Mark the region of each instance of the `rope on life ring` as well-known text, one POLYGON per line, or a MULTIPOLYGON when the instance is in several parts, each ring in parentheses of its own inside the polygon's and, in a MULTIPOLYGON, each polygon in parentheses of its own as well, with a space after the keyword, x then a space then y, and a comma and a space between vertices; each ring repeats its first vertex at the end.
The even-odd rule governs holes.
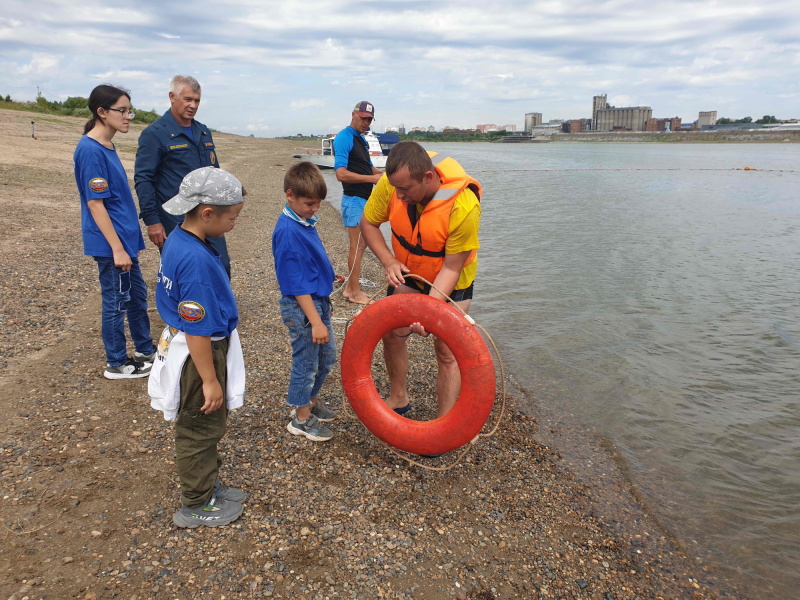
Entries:
POLYGON ((434 455, 453 451, 475 440, 488 419, 494 404, 496 384, 494 363, 486 343, 471 320, 452 305, 423 294, 398 294, 383 298, 367 306, 356 316, 348 329, 342 346, 341 369, 343 389, 353 410, 361 421, 374 435, 394 448, 420 455, 434 455), (408 326, 411 322, 418 322, 444 342, 454 355, 461 375, 461 390, 455 405, 446 415, 430 421, 414 421, 399 415, 389 408, 380 396, 371 375, 371 363, 375 347, 384 335, 395 329, 408 326))

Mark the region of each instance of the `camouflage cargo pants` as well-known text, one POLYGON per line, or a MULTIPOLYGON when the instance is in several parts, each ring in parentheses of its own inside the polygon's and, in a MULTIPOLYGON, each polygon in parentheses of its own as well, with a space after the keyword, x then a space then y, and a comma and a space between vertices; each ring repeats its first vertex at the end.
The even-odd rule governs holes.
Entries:
MULTIPOLYGON (((202 388, 202 382, 193 360, 189 356, 183 368, 180 385, 181 393, 180 408, 175 427, 176 465, 181 487, 181 503, 187 507, 203 506, 211 497, 221 462, 217 449, 217 444, 225 434, 228 410, 225 401, 222 407, 210 414, 203 414, 199 412, 205 401, 202 388)), ((212 354, 217 377, 224 392, 226 388, 227 376, 226 357, 229 344, 229 338, 212 342, 212 354)))

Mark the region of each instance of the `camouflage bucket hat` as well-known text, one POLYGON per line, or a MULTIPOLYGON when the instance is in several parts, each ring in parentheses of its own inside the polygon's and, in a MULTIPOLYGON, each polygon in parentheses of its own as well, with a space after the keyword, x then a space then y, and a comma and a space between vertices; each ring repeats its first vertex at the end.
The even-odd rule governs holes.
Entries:
POLYGON ((184 215, 200 204, 223 206, 235 205, 243 202, 242 185, 239 180, 229 173, 221 169, 212 167, 203 167, 190 172, 185 176, 181 183, 178 194, 163 204, 163 209, 168 213, 174 215, 184 215))

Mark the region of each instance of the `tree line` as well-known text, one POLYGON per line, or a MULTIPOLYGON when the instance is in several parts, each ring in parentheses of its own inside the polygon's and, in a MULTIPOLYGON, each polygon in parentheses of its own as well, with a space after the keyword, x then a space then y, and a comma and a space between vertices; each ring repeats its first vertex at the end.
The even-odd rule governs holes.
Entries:
POLYGON ((763 117, 755 121, 749 116, 739 119, 734 120, 726 117, 719 118, 716 122, 718 124, 749 123, 767 124, 778 123, 782 122, 774 116, 764 115, 763 117))
MULTIPOLYGON (((88 98, 80 97, 69 97, 63 101, 49 101, 39 92, 35 102, 26 101, 18 102, 11 99, 10 94, 4 97, 0 93, 0 108, 28 111, 50 114, 91 118, 91 112, 88 106, 88 98)), ((161 115, 152 110, 150 111, 133 108, 136 114, 134 121, 147 124, 153 122, 161 115)))
POLYGON ((448 130, 440 132, 414 131, 399 135, 400 140, 407 140, 435 142, 470 141, 481 141, 479 142, 493 141, 510 135, 512 132, 504 130, 498 131, 491 131, 484 134, 477 130, 448 130))

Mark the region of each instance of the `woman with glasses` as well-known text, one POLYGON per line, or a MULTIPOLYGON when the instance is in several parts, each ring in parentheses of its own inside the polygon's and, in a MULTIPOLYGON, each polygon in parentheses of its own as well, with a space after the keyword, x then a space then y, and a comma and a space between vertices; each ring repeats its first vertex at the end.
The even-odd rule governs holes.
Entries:
POLYGON ((129 93, 124 89, 109 85, 99 85, 91 92, 88 102, 92 117, 86 124, 83 135, 74 152, 74 173, 81 201, 81 219, 84 254, 93 257, 98 266, 102 300, 102 323, 101 332, 106 354, 105 377, 109 379, 128 379, 148 376, 155 355, 147 307, 147 289, 139 266, 138 255, 145 247, 138 220, 138 216, 125 171, 112 140, 116 132, 127 133, 134 117, 129 93), (125 331, 126 314, 135 351, 133 357, 128 357, 125 331))

